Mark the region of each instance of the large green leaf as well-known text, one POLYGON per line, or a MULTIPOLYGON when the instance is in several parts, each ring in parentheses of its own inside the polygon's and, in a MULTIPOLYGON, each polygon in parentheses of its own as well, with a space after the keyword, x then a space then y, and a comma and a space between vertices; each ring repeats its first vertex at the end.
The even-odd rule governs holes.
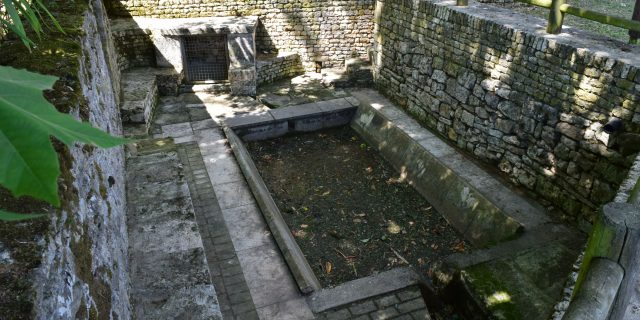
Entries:
POLYGON ((0 211, 0 221, 17 221, 30 219, 42 217, 47 216, 44 214, 21 214, 9 212, 1 210, 0 211))
POLYGON ((85 123, 79 122, 69 115, 58 112, 42 95, 43 90, 52 88, 56 78, 0 65, 0 183, 12 191, 15 196, 26 195, 41 199, 58 206, 57 178, 60 172, 56 154, 48 137, 53 136, 69 146, 75 142, 91 143, 104 148, 116 146, 128 142, 125 139, 114 137, 85 123))

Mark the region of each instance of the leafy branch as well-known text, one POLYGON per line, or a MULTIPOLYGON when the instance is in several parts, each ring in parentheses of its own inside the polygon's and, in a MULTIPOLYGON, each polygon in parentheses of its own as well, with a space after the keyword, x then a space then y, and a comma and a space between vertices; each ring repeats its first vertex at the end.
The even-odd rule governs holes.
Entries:
MULTIPOLYGON (((114 137, 86 123, 78 121, 69 115, 58 111, 43 97, 42 90, 50 90, 58 78, 4 66, 0 66, 0 151, 0 184, 10 190, 14 196, 28 195, 56 206, 60 205, 57 180, 60 173, 58 158, 51 142, 51 135, 69 146, 76 142, 88 143, 105 148, 113 147, 127 142, 126 139, 114 137)), ((1 0, 9 19, 0 17, 1 26, 13 31, 29 50, 34 43, 28 37, 21 16, 26 22, 40 37, 42 25, 39 21, 44 13, 53 21, 56 28, 63 30, 56 20, 39 0, 1 0)), ((13 221, 43 216, 42 214, 19 214, 0 210, 0 220, 13 221)))

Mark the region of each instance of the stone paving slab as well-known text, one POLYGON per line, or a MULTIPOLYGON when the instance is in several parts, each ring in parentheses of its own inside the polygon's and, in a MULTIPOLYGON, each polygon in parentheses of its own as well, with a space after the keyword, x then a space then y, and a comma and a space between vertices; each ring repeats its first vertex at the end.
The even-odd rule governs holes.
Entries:
POLYGON ((252 213, 259 212, 259 208, 254 203, 229 209, 223 211, 223 215, 227 224, 228 228, 235 231, 231 236, 235 250, 240 251, 257 247, 261 247, 272 243, 271 232, 261 216, 252 213))
POLYGON ((214 286, 208 269, 203 244, 196 221, 190 191, 184 179, 184 169, 173 144, 166 144, 164 140, 137 142, 135 148, 128 148, 127 157, 127 175, 128 225, 131 287, 131 298, 134 317, 138 319, 174 319, 179 318, 202 319, 222 319, 214 286))
POLYGON ((221 184, 214 184, 214 189, 219 202, 220 206, 223 210, 226 209, 252 204, 254 203, 254 199, 252 194, 245 182, 243 180, 221 184))
MULTIPOLYGON (((214 192, 203 157, 197 144, 191 143, 183 146, 180 153, 182 161, 187 164, 187 180, 191 193, 195 195, 193 199, 196 217, 206 254, 209 268, 218 296, 221 311, 224 319, 259 319, 249 289, 245 280, 243 271, 233 248, 232 240, 214 192)), ((218 147, 224 152, 224 146, 213 146, 218 147)))
MULTIPOLYGON (((209 176, 232 243, 230 247, 225 248, 229 254, 237 257, 238 265, 245 274, 246 283, 257 312, 261 319, 312 319, 312 314, 306 303, 286 302, 302 298, 288 269, 277 248, 248 187, 220 130, 216 129, 208 129, 196 132, 198 145, 203 157, 203 162, 209 176), (235 181, 222 184, 217 180, 221 175, 235 181), (228 175, 230 171, 237 173, 236 179, 228 175)), ((229 288, 225 286, 225 290, 238 290, 233 286, 229 288)))
POLYGON ((276 246, 271 244, 265 246, 252 248, 238 252, 238 258, 247 276, 247 283, 251 291, 254 302, 259 311, 261 307, 266 307, 278 303, 301 297, 297 286, 289 273, 288 268, 276 246))

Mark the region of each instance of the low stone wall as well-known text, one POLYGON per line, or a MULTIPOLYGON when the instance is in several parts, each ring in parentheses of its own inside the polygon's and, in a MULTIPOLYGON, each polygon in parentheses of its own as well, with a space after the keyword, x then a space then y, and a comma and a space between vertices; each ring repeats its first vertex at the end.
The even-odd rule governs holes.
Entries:
POLYGON ((378 88, 408 111, 425 126, 437 132, 476 157, 498 168, 515 183, 531 191, 573 218, 581 217, 592 220, 595 209, 613 198, 633 160, 633 148, 623 136, 640 133, 640 48, 627 47, 590 34, 574 31, 556 36, 544 35, 544 20, 523 16, 506 9, 478 5, 473 3, 468 7, 454 7, 455 2, 436 0, 384 0, 377 3, 374 54, 374 77, 378 88), (615 116, 624 123, 624 133, 616 137, 604 133, 602 127, 615 116))
POLYGON ((301 63, 299 55, 294 53, 289 54, 284 54, 264 60, 256 60, 257 75, 258 73, 257 80, 258 85, 270 83, 281 79, 293 77, 304 72, 304 69, 301 63))
POLYGON ((341 66, 344 60, 354 55, 365 56, 372 40, 374 0, 326 0, 314 1, 300 0, 275 2, 271 0, 253 0, 249 1, 239 0, 228 1, 224 0, 180 0, 172 1, 150 0, 110 0, 109 11, 113 18, 120 17, 143 16, 163 18, 205 17, 218 16, 258 16, 261 22, 256 35, 257 52, 278 50, 299 53, 306 67, 313 68, 313 56, 323 56, 329 59, 324 66, 341 66))

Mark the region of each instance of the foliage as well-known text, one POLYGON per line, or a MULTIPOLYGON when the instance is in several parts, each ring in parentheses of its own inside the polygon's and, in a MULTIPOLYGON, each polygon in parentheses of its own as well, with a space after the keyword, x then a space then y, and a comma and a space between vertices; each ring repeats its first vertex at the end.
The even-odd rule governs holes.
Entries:
MULTIPOLYGON (((67 145, 71 145, 75 142, 89 143, 106 148, 126 143, 125 139, 114 137, 85 123, 80 122, 67 114, 58 112, 43 96, 42 91, 51 89, 57 78, 4 66, 0 66, 0 151, 0 184, 10 190, 14 196, 28 195, 48 202, 56 206, 60 205, 58 194, 58 179, 60 168, 57 155, 51 143, 51 135, 67 145)), ((0 26, 13 31, 28 49, 34 44, 27 34, 24 23, 20 20, 22 16, 27 24, 39 37, 43 29, 39 21, 45 13, 61 31, 60 26, 40 0, 1 0, 8 18, 0 16, 0 26)), ((0 210, 0 220, 12 221, 42 216, 37 214, 17 214, 0 210)))
POLYGON ((27 48, 31 48, 34 43, 27 35, 25 27, 21 19, 22 16, 39 38, 43 31, 43 26, 40 21, 43 17, 43 15, 46 15, 57 29, 64 32, 58 22, 40 0, 2 0, 3 7, 0 6, 6 13, 6 17, 0 16, 0 27, 8 29, 15 33, 21 40, 27 48))

